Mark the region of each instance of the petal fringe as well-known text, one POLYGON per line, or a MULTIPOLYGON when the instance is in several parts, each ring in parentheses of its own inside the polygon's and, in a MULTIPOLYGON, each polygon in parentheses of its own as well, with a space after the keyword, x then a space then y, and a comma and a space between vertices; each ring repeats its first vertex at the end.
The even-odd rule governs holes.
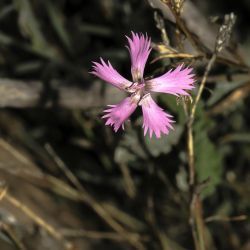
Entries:
POLYGON ((137 104, 129 97, 128 97, 123 100, 123 101, 116 105, 109 105, 109 108, 103 111, 107 114, 101 117, 107 119, 105 125, 109 125, 113 127, 113 128, 116 133, 121 126, 124 130, 124 123, 135 110, 137 106, 137 104))
POLYGON ((140 104, 142 107, 143 116, 143 120, 144 136, 145 136, 148 131, 151 139, 153 132, 157 138, 161 138, 161 133, 166 134, 168 134, 170 129, 174 129, 173 128, 171 124, 174 122, 171 118, 172 116, 167 113, 163 111, 163 109, 156 104, 150 95, 147 95, 141 100, 140 104))
POLYGON ((181 95, 189 95, 187 91, 185 90, 190 90, 194 88, 194 74, 189 74, 192 72, 192 68, 183 68, 183 64, 178 66, 175 70, 171 70, 161 76, 158 77, 150 80, 146 82, 146 87, 149 91, 165 93, 176 95, 176 96, 181 95))
POLYGON ((132 38, 128 37, 127 36, 129 46, 127 46, 128 49, 130 54, 131 60, 131 72, 133 79, 134 83, 140 81, 143 77, 145 65, 149 55, 151 51, 151 40, 147 35, 139 34, 132 32, 132 38))
POLYGON ((95 62, 93 62, 93 71, 89 73, 91 73, 95 75, 101 79, 111 84, 120 89, 126 90, 125 89, 130 86, 131 86, 132 82, 131 82, 119 74, 112 66, 110 62, 106 63, 105 62, 101 57, 100 59, 101 63, 95 62))

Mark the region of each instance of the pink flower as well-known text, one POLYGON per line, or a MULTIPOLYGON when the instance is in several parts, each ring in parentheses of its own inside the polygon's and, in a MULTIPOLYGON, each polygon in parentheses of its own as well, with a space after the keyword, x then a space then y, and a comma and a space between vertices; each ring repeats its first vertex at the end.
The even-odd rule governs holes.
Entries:
POLYGON ((187 91, 194 88, 194 74, 191 74, 192 68, 184 68, 183 64, 179 66, 175 69, 171 70, 160 76, 149 80, 144 80, 144 69, 149 55, 151 51, 151 39, 146 35, 134 33, 132 31, 132 37, 127 37, 128 41, 128 47, 131 59, 131 72, 133 81, 131 82, 119 74, 112 66, 109 61, 106 64, 101 57, 100 62, 101 63, 93 62, 93 70, 91 73, 120 89, 125 91, 131 95, 116 105, 109 105, 108 109, 104 110, 105 115, 102 118, 106 119, 106 125, 111 125, 116 133, 121 126, 124 130, 124 124, 125 122, 135 110, 138 106, 142 106, 143 118, 143 122, 144 136, 148 131, 151 139, 153 132, 157 138, 161 138, 161 134, 168 134, 170 129, 173 129, 172 124, 173 123, 172 116, 164 112, 162 108, 158 106, 152 98, 149 92, 155 92, 166 93, 178 96, 181 95, 190 95, 187 91))

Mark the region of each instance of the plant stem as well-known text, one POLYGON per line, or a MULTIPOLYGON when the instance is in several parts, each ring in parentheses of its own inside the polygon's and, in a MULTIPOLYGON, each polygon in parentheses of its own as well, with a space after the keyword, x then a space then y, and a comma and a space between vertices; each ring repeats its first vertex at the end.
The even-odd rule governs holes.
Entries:
POLYGON ((204 221, 203 217, 202 204, 198 190, 198 184, 196 180, 195 168, 194 155, 194 146, 193 129, 193 125, 198 104, 204 89, 207 78, 210 71, 216 59, 217 55, 215 52, 208 63, 204 74, 196 97, 190 113, 188 122, 187 127, 187 144, 188 154, 189 176, 189 181, 191 197, 190 214, 190 224, 192 229, 192 233, 194 240, 196 250, 205 250, 206 248, 204 230, 204 221))

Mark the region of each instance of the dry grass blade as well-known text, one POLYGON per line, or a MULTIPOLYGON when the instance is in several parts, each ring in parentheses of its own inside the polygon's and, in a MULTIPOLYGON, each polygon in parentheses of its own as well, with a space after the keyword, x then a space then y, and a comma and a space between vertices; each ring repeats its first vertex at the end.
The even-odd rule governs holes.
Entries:
POLYGON ((202 56, 189 54, 184 53, 180 53, 176 52, 178 53, 167 53, 159 56, 152 60, 151 63, 154 63, 162 59, 167 58, 185 59, 197 59, 201 57, 202 56))
MULTIPOLYGON (((121 235, 125 240, 138 249, 144 249, 142 244, 139 239, 139 235, 135 236, 135 233, 132 237, 123 226, 114 219, 110 212, 107 211, 102 204, 101 204, 93 197, 89 193, 83 189, 80 191, 72 187, 63 181, 53 176, 44 174, 41 172, 36 173, 35 171, 24 171, 23 169, 15 170, 14 172, 10 169, 3 167, 0 169, 13 175, 19 176, 24 179, 34 184, 50 190, 55 193, 72 200, 84 203, 93 209, 97 215, 105 221, 113 230, 121 235)), ((34 212, 20 202, 16 198, 6 194, 4 195, 5 190, 2 195, 5 199, 9 198, 8 199, 11 203, 25 212, 35 221, 40 225, 44 227, 57 239, 62 239, 62 235, 59 234, 55 228, 52 227, 41 218, 37 216, 34 212)), ((2 142, 4 148, 13 156, 23 163, 24 162, 28 165, 32 165, 32 162, 22 155, 9 144, 3 141, 2 142)))
POLYGON ((79 181, 69 168, 66 165, 62 160, 56 153, 53 148, 52 148, 50 144, 47 143, 45 146, 45 147, 47 151, 51 156, 54 160, 58 167, 59 167, 69 180, 78 190, 83 191, 84 189, 80 182, 79 181))
MULTIPOLYGON (((82 229, 60 229, 61 233, 66 237, 74 238, 77 237, 83 237, 98 240, 107 239, 115 241, 127 241, 121 235, 113 232, 106 232, 90 231, 82 229)), ((146 237, 143 237, 142 235, 141 240, 146 241, 150 240, 146 237)), ((138 237, 132 233, 130 233, 131 237, 138 237)))
POLYGON ((27 250, 26 246, 23 243, 18 237, 12 228, 8 225, 2 222, 0 223, 0 227, 4 232, 8 233, 7 234, 12 240, 15 244, 18 249, 21 250, 27 250))
MULTIPOLYGON (((133 235, 132 236, 123 229, 110 215, 104 207, 97 202, 94 198, 90 196, 75 176, 61 159, 59 158, 50 145, 47 144, 46 147, 47 150, 51 155, 54 159, 58 166, 65 174, 70 181, 78 188, 79 192, 75 192, 78 193, 78 197, 80 200, 82 199, 90 205, 98 215, 106 221, 114 230, 120 234, 123 239, 128 241, 132 244, 136 246, 136 248, 141 249, 143 248, 141 244, 139 243, 138 238, 138 234, 137 236, 133 235)), ((135 188, 134 188, 132 180, 129 174, 128 169, 124 169, 124 167, 121 167, 121 170, 124 176, 125 182, 125 184, 128 190, 128 194, 132 197, 134 197, 135 193, 135 188)))
POLYGON ((58 240, 64 242, 65 249, 72 249, 72 247, 71 243, 64 239, 63 235, 59 233, 57 229, 52 226, 28 207, 16 198, 7 192, 7 188, 6 187, 1 189, 1 199, 5 199, 14 206, 19 209, 26 215, 30 218, 37 224, 41 227, 53 237, 58 240))
POLYGON ((247 82, 235 90, 226 97, 211 108, 207 113, 209 115, 215 115, 220 114, 227 111, 228 109, 236 103, 243 100, 245 98, 250 95, 250 82, 247 82))
POLYGON ((228 222, 239 221, 243 221, 248 219, 248 216, 246 215, 242 215, 231 217, 216 215, 208 217, 205 220, 206 223, 215 222, 215 221, 222 222, 228 222))
POLYGON ((131 198, 135 198, 136 194, 136 187, 134 183, 133 179, 130 173, 130 171, 127 165, 122 163, 120 164, 119 165, 120 169, 123 176, 124 184, 127 195, 131 198))

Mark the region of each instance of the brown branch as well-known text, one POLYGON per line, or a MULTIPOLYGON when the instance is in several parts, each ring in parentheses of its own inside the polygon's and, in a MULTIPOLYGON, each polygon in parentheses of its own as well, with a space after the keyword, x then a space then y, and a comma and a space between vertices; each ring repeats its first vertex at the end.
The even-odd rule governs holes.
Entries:
POLYGON ((195 117, 197 106, 200 100, 209 74, 215 62, 218 55, 223 49, 229 41, 232 29, 235 22, 235 16, 233 13, 224 16, 224 22, 221 26, 217 35, 216 41, 213 54, 207 65, 193 105, 190 112, 189 116, 189 120, 187 126, 188 154, 189 174, 189 178, 190 190, 192 197, 190 207, 190 222, 196 250, 205 250, 206 246, 204 230, 205 226, 204 224, 202 204, 201 199, 200 201, 201 184, 199 184, 195 178, 194 148, 193 131, 193 124, 195 117))
POLYGON ((57 81, 53 81, 49 84, 45 84, 40 81, 25 81, 10 79, 0 79, 0 108, 8 107, 15 108, 43 107, 47 108, 52 107, 61 107, 73 109, 79 108, 84 109, 103 106, 107 104, 111 104, 120 101, 124 95, 123 92, 116 89, 111 86, 107 85, 105 89, 103 89, 103 85, 98 82, 91 83, 91 87, 87 88, 83 84, 79 87, 61 82, 57 81))
MULTIPOLYGON (((195 54, 196 51, 201 52, 198 54, 203 54, 209 57, 213 53, 215 45, 217 41, 217 25, 208 21, 205 15, 200 11, 196 5, 189 0, 185 0, 183 7, 183 11, 181 11, 179 18, 176 18, 176 15, 168 5, 169 1, 167 0, 148 0, 150 6, 154 9, 158 9, 162 13, 164 18, 176 24, 181 31, 186 35, 187 39, 186 39, 192 46, 188 47, 190 51, 185 51, 191 54, 195 54)), ((238 50, 235 49, 230 45, 223 50, 218 57, 218 61, 226 62, 231 65, 236 65, 242 68, 249 70, 249 67, 245 63, 243 59, 238 50)))
POLYGON ((196 190, 196 185, 197 185, 195 177, 194 151, 193 130, 193 124, 198 103, 200 99, 205 86, 206 81, 209 73, 216 59, 217 55, 215 52, 208 63, 195 99, 189 115, 189 120, 187 126, 187 139, 188 155, 189 177, 189 181, 190 189, 192 196, 192 200, 190 206, 190 223, 195 244, 195 249, 200 250, 205 250, 204 222, 203 218, 202 209, 202 205, 199 194, 196 190))

